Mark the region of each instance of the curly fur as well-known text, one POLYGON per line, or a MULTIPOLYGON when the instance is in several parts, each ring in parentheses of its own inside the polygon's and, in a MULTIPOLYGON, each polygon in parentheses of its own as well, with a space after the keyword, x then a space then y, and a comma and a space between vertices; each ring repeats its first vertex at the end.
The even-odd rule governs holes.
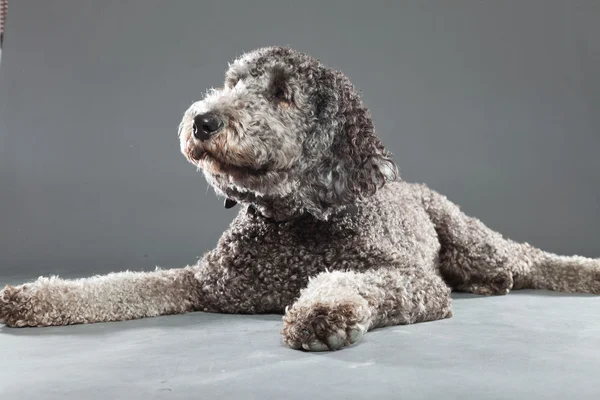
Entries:
POLYGON ((347 77, 305 54, 283 47, 268 47, 245 54, 230 65, 223 89, 210 89, 203 100, 190 105, 178 127, 182 153, 202 171, 217 193, 230 199, 228 204, 240 203, 240 211, 214 249, 206 253, 197 264, 180 269, 142 273, 125 272, 76 280, 45 278, 16 287, 8 286, 0 293, 0 321, 10 326, 44 326, 124 320, 197 310, 228 313, 284 313, 282 337, 291 348, 310 350, 334 350, 356 343, 368 330, 378 327, 435 320, 452 316, 450 291, 456 290, 485 295, 507 294, 511 289, 535 288, 600 294, 600 261, 596 259, 560 256, 506 239, 476 219, 464 215, 456 205, 424 185, 400 182, 396 165, 376 135, 369 112, 347 77), (223 129, 209 140, 201 142, 193 136, 194 116, 210 111, 224 120, 223 129))

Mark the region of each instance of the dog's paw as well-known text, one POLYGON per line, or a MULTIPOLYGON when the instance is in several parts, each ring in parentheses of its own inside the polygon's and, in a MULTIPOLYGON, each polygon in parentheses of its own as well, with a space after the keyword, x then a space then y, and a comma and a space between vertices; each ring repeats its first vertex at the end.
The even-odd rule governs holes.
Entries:
POLYGON ((32 326, 33 314, 34 312, 32 298, 32 290, 28 285, 14 286, 7 285, 3 290, 0 290, 0 323, 13 327, 17 327, 32 326))
POLYGON ((310 351, 324 351, 337 350, 356 343, 360 340, 368 328, 370 313, 366 302, 346 301, 348 302, 324 303, 319 303, 308 305, 295 305, 288 309, 283 319, 284 323, 282 331, 284 342, 292 348, 310 351))
POLYGON ((514 284, 512 272, 508 271, 500 271, 497 275, 489 277, 481 282, 475 283, 470 283, 460 288, 461 291, 463 291, 479 295, 487 296, 500 295, 507 295, 512 289, 514 284))

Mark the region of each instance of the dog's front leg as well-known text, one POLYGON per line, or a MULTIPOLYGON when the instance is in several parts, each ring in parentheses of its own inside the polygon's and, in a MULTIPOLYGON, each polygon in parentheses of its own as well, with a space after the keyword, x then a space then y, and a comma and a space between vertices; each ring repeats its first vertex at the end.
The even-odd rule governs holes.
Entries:
POLYGON ((194 274, 198 267, 188 267, 180 269, 160 270, 149 272, 124 272, 73 280, 61 279, 57 277, 42 277, 33 282, 17 286, 6 286, 0 293, 0 322, 13 327, 63 325, 126 320, 187 312, 196 309, 198 301, 197 286, 194 274))
POLYGON ((310 280, 308 286, 302 291, 298 300, 286 311, 282 333, 285 341, 292 348, 314 351, 336 350, 359 341, 367 330, 378 327, 427 321, 451 317, 451 303, 450 290, 438 275, 423 269, 398 267, 372 270, 363 273, 349 272, 325 272, 310 280))

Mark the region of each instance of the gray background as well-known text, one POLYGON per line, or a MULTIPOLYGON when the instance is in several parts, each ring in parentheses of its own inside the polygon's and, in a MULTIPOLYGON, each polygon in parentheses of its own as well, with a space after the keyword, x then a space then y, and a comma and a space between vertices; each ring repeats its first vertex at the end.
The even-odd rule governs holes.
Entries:
MULTIPOLYGON (((54 272, 73 277, 118 270, 189 264, 213 245, 236 211, 224 210, 200 174, 179 155, 176 127, 183 112, 207 87, 220 85, 227 62, 248 49, 273 44, 289 44, 345 71, 363 92, 384 142, 395 153, 405 179, 426 182, 505 235, 557 252, 599 256, 600 134, 600 0, 430 1, 183 1, 11 0, 0 78, 0 285, 54 272)), ((600 297, 520 290, 509 296, 488 297, 454 294, 454 319, 375 330, 354 347, 334 353, 312 354, 289 350, 280 341, 281 316, 241 316, 198 313, 123 322, 42 329, 12 329, 0 326, 0 398, 248 399, 389 398, 502 399, 599 398, 600 297)))
POLYGON ((179 153, 176 128, 183 111, 209 87, 221 85, 227 62, 245 51, 265 45, 289 44, 345 71, 364 94, 385 144, 396 156, 405 180, 426 182, 496 229, 514 239, 523 240, 555 252, 600 256, 600 214, 600 75, 600 2, 596 1, 338 1, 154 1, 14 0, 10 4, 0 78, 0 281, 52 273, 85 275, 113 270, 179 266, 192 262, 213 245, 236 211, 224 210, 201 176, 179 153))

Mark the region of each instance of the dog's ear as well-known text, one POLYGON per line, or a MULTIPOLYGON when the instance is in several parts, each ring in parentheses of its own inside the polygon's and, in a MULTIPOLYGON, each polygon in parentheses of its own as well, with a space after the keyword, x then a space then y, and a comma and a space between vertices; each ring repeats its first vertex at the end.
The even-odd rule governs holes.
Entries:
POLYGON ((372 195, 387 182, 398 179, 398 168, 375 133, 370 113, 362 103, 359 94, 346 77, 337 71, 323 76, 314 97, 316 123, 315 128, 305 143, 305 156, 317 161, 307 171, 308 186, 306 190, 309 200, 307 210, 319 218, 326 218, 338 209, 355 201, 372 195))

